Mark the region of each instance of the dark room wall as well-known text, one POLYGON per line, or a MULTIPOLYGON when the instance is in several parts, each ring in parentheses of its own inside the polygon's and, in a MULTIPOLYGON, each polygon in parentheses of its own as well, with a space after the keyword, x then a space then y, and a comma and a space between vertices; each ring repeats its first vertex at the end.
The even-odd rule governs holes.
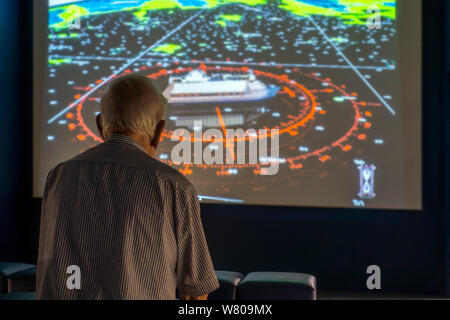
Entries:
POLYGON ((447 1, 445 10, 446 14, 445 32, 445 37, 446 51, 445 49, 446 72, 444 77, 445 85, 445 115, 444 119, 445 123, 445 142, 444 146, 445 154, 444 153, 446 167, 445 176, 445 204, 446 226, 446 240, 445 238, 446 248, 445 256, 446 264, 446 292, 447 296, 450 296, 450 17, 450 5, 447 1))
POLYGON ((19 120, 16 101, 18 88, 18 76, 16 68, 19 62, 17 55, 19 51, 18 40, 18 22, 16 18, 18 15, 18 6, 12 1, 2 1, 0 4, 0 43, 3 50, 0 51, 0 95, 2 103, 0 110, 0 116, 1 144, 6 156, 0 157, 0 199, 1 211, 0 215, 1 219, 0 224, 0 257, 3 259, 10 257, 14 251, 11 245, 16 233, 14 211, 13 205, 17 184, 17 175, 18 167, 15 160, 15 157, 18 151, 20 142, 17 138, 17 132, 19 120))
MULTIPOLYGON (((261 270, 274 270, 312 273, 318 277, 319 290, 366 290, 366 267, 373 264, 381 266, 382 276, 382 289, 389 291, 423 293, 443 293, 445 289, 445 275, 450 285, 450 249, 447 245, 450 241, 450 220, 444 200, 449 191, 449 172, 444 174, 449 154, 444 152, 444 136, 448 147, 449 127, 448 88, 449 74, 445 72, 445 19, 444 0, 424 0, 424 35, 423 154, 424 209, 420 212, 408 211, 242 206, 202 205, 202 215, 206 233, 216 268, 245 272, 261 270), (448 105, 444 109, 444 98, 448 105)), ((0 159, 0 198, 2 209, 0 216, 0 260, 13 259, 35 262, 36 256, 40 200, 31 198, 32 138, 32 44, 31 1, 9 1, 0 1, 0 44, 3 49, 0 53, 2 102, 0 121, 3 155, 0 159)))
POLYGON ((32 95, 32 44, 31 40, 32 28, 31 1, 23 1, 5 0, 0 2, 0 95, 1 99, 0 116, 1 143, 2 149, 0 160, 0 203, 1 207, 0 218, 0 260, 12 260, 25 259, 28 254, 26 249, 28 245, 27 241, 28 235, 27 229, 35 214, 29 209, 31 190, 30 176, 32 163, 30 162, 32 154, 32 107, 31 103, 32 95))

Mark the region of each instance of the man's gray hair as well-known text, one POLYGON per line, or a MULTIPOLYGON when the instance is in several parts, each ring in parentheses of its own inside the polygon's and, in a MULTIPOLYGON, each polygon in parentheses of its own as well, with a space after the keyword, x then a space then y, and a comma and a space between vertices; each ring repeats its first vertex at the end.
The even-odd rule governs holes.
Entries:
POLYGON ((153 140, 157 123, 165 118, 165 111, 167 104, 167 100, 161 93, 153 82, 148 78, 142 75, 135 74, 123 76, 112 81, 107 91, 101 98, 101 115, 104 139, 107 139, 112 133, 126 134, 133 133, 142 135, 144 138, 148 138, 150 143, 153 140))

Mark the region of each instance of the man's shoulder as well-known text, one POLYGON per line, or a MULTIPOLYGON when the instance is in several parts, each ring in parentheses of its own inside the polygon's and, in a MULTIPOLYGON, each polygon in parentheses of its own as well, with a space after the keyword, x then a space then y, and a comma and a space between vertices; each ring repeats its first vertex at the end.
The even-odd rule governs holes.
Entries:
POLYGON ((147 156, 145 160, 146 164, 143 168, 144 170, 148 170, 160 177, 180 187, 186 188, 187 187, 192 187, 191 183, 181 172, 170 166, 166 164, 151 157, 147 156))
POLYGON ((144 152, 135 148, 131 148, 125 152, 121 152, 117 150, 111 149, 105 144, 100 144, 56 166, 51 172, 56 171, 65 167, 81 165, 87 166, 102 163, 119 168, 132 168, 141 171, 143 175, 147 175, 156 176, 170 183, 183 188, 193 187, 191 183, 182 173, 168 165, 158 160, 151 157, 144 152))

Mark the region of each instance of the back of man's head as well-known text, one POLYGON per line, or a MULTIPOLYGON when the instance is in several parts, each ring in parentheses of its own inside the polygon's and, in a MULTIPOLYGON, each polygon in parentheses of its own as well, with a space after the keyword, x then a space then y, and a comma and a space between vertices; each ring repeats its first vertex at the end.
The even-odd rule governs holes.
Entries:
POLYGON ((116 79, 112 81, 107 92, 103 96, 101 100, 101 121, 103 136, 106 140, 112 134, 138 134, 150 142, 154 137, 156 126, 160 121, 164 119, 167 100, 160 92, 153 82, 148 78, 142 75, 133 74, 124 76, 116 79))

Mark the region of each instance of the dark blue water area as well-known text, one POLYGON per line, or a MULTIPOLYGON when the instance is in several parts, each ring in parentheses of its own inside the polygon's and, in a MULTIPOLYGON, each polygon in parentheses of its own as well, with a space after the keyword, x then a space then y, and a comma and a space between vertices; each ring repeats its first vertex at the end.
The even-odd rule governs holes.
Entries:
POLYGON ((202 0, 178 0, 177 2, 184 6, 190 6, 201 7, 207 4, 207 2, 202 0))
POLYGON ((298 2, 303 2, 303 3, 319 7, 336 10, 336 11, 341 12, 345 11, 347 6, 340 4, 338 0, 295 0, 298 2))
MULTIPOLYGON (((347 6, 339 3, 339 0, 295 0, 298 2, 303 2, 303 3, 311 5, 329 9, 333 9, 339 12, 341 12, 345 11, 347 6)), ((392 7, 396 7, 396 1, 387 1, 382 3, 386 6, 392 7)))
MULTIPOLYGON (((150 0, 126 0, 122 1, 118 0, 86 0, 84 1, 75 1, 71 3, 64 4, 63 6, 74 4, 83 7, 87 9, 91 12, 99 13, 111 11, 118 11, 130 8, 137 7, 150 0)), ((64 9, 55 8, 55 10, 49 11, 49 23, 50 25, 63 21, 58 15, 64 12, 64 9)), ((192 6, 201 7, 207 4, 204 0, 177 0, 178 3, 184 6, 192 6)))
POLYGON ((63 19, 60 18, 59 15, 60 14, 64 12, 64 10, 60 9, 59 9, 49 12, 49 25, 56 24, 54 23, 62 22, 63 19))
MULTIPOLYGON (((66 6, 72 4, 83 6, 91 12, 101 13, 102 12, 106 12, 114 10, 121 10, 129 8, 136 7, 150 0, 122 0, 124 1, 116 0, 85 0, 83 1, 76 1, 63 5, 66 6)), ((296 1, 311 5, 335 10, 343 13, 346 10, 346 6, 339 3, 339 0, 296 0, 296 1)), ((56 8, 55 10, 49 11, 49 23, 50 25, 63 21, 59 16, 65 10, 56 8)), ((207 4, 205 0, 177 0, 178 3, 184 6, 190 6, 201 7, 207 4)), ((387 1, 382 4, 391 7, 396 7, 396 1, 387 1)))
POLYGON ((391 7, 396 7, 396 1, 391 1, 390 2, 386 2, 382 3, 386 6, 391 7))

